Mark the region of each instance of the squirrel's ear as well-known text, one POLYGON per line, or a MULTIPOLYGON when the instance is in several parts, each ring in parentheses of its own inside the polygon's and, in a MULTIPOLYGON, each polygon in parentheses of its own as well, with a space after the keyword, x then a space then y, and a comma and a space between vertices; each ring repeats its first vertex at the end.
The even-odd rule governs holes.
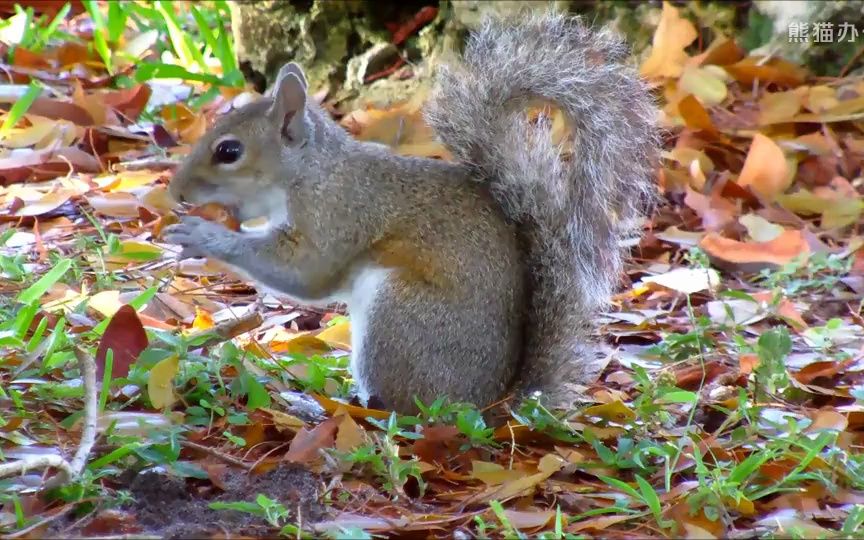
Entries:
POLYGON ((301 82, 304 89, 308 89, 308 83, 302 68, 296 62, 290 62, 283 65, 278 72, 276 79, 276 83, 264 94, 272 97, 279 85, 279 83, 287 74, 294 74, 301 82))
POLYGON ((286 72, 286 66, 280 71, 279 76, 272 90, 274 101, 269 113, 279 127, 283 137, 290 141, 297 141, 302 140, 305 134, 304 114, 306 99, 306 87, 302 79, 295 72, 286 72))

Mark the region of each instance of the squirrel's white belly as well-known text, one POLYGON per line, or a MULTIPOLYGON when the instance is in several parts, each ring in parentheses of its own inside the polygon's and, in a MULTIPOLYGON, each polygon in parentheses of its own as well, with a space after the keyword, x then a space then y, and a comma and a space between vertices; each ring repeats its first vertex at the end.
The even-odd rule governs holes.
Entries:
POLYGON ((369 397, 369 391, 365 386, 363 368, 367 363, 363 361, 365 337, 367 332, 368 323, 376 298, 381 286, 387 279, 392 271, 392 269, 371 266, 367 266, 359 271, 355 276, 347 300, 351 329, 351 353, 350 368, 358 387, 358 397, 365 403, 369 397))

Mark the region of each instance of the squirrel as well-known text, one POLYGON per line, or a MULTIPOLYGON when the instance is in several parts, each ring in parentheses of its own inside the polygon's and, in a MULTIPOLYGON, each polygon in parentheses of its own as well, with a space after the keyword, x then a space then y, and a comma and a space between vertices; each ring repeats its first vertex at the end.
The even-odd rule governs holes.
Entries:
POLYGON ((265 96, 221 117, 194 146, 169 182, 169 193, 180 202, 195 204, 214 202, 230 207, 242 221, 267 215, 270 225, 265 231, 234 231, 192 215, 165 229, 163 239, 183 247, 181 257, 213 257, 263 286, 307 304, 347 303, 351 326, 351 370, 361 401, 378 403, 405 415, 417 412, 416 399, 428 405, 440 396, 486 408, 511 395, 544 399, 552 406, 568 406, 578 385, 590 382, 593 320, 607 302, 621 274, 623 235, 639 234, 636 224, 655 199, 654 169, 660 146, 654 97, 634 69, 625 64, 629 49, 610 29, 591 30, 577 17, 548 10, 511 20, 489 16, 469 38, 462 58, 439 67, 424 117, 455 159, 443 160, 396 155, 382 145, 357 141, 308 96, 306 77, 297 63, 285 64, 265 96), (569 148, 552 140, 550 115, 543 111, 531 118, 526 109, 539 104, 563 112, 572 142, 569 148))

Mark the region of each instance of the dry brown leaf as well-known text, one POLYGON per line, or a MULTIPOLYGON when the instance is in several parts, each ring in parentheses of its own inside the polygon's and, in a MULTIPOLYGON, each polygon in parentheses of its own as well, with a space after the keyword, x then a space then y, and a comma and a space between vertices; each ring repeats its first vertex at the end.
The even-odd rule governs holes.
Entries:
POLYGON ((802 103, 802 97, 799 92, 791 91, 781 92, 767 93, 763 95, 759 102, 760 111, 759 120, 760 125, 767 125, 786 122, 791 122, 801 109, 802 103))
POLYGON ((335 445, 336 449, 342 452, 349 452, 365 444, 368 440, 365 429, 358 425, 347 411, 343 408, 338 411, 334 416, 340 419, 335 439, 335 445))
POLYGON ((307 463, 317 458, 320 449, 333 447, 335 443, 335 435, 342 418, 331 417, 326 420, 311 430, 304 428, 297 432, 289 447, 288 451, 283 458, 286 461, 300 463, 307 463))

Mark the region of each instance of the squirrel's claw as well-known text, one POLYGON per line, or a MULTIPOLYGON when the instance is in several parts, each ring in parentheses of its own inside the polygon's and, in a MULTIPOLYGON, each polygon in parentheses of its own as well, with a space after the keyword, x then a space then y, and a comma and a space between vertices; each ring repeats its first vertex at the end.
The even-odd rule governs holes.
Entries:
POLYGON ((179 223, 171 225, 165 228, 161 237, 168 243, 183 247, 178 259, 198 257, 206 257, 214 254, 212 248, 218 241, 219 236, 226 234, 224 227, 196 216, 184 216, 179 223))

